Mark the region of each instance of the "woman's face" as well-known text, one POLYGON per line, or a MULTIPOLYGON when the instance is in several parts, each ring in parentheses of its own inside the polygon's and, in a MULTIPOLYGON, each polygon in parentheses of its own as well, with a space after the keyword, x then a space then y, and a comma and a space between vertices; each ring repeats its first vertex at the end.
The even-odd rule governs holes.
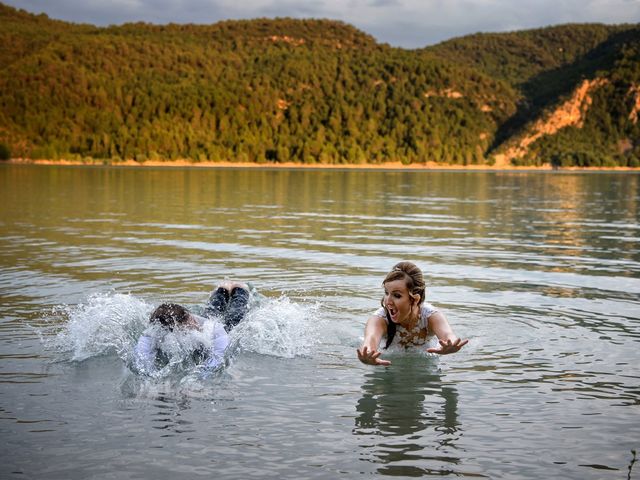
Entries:
POLYGON ((412 309, 416 302, 411 296, 405 281, 401 279, 397 280, 384 283, 384 291, 383 304, 387 309, 393 322, 402 324, 411 319, 411 315, 412 309))

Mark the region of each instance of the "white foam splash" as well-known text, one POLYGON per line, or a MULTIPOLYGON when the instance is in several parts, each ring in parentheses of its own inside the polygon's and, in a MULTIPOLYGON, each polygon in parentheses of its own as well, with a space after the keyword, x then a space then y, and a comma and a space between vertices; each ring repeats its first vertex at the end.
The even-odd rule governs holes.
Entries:
POLYGON ((147 325, 147 318, 154 307, 133 295, 117 294, 94 294, 88 298, 87 303, 74 306, 61 306, 59 310, 67 317, 67 321, 62 326, 59 332, 52 341, 46 342, 49 346, 68 356, 67 360, 74 361, 80 361, 93 357, 115 354, 121 358, 125 359, 135 344, 139 335, 147 325))
MULTIPOLYGON (((155 306, 132 295, 112 293, 91 295, 85 303, 74 306, 60 306, 54 316, 58 322, 63 321, 57 328, 57 333, 43 332, 45 346, 60 353, 63 361, 82 361, 94 357, 115 355, 122 359, 130 370, 138 371, 132 361, 134 348, 143 331, 149 327, 148 319, 155 306)), ((227 350, 225 366, 231 357, 243 351, 286 358, 309 355, 319 340, 318 314, 319 306, 294 303, 285 296, 275 299, 263 298, 257 306, 252 307, 247 316, 231 333, 231 345, 227 350)), ((203 326, 203 331, 191 334, 183 338, 175 334, 167 335, 162 349, 170 355, 167 367, 154 374, 154 378, 198 374, 202 368, 193 361, 191 353, 194 344, 209 345, 213 320, 208 320, 203 326)), ((195 305, 191 310, 197 312, 200 307, 195 305)))
POLYGON ((308 305, 294 303, 285 296, 261 302, 259 306, 250 311, 247 316, 232 332, 232 342, 238 350, 286 358, 311 355, 313 348, 320 342, 321 330, 318 316, 319 304, 308 305))

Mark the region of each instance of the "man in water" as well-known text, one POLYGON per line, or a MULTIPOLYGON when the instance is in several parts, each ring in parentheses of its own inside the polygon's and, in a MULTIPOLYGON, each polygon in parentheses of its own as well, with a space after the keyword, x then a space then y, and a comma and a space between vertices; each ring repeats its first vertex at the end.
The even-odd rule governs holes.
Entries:
POLYGON ((224 359, 224 353, 229 344, 228 332, 243 319, 247 311, 249 296, 249 287, 244 283, 232 281, 225 281, 212 293, 205 308, 205 316, 223 322, 209 322, 180 305, 171 303, 165 303, 156 308, 149 318, 150 326, 139 339, 134 350, 134 364, 137 370, 143 373, 152 373, 164 367, 171 362, 173 356, 189 351, 194 364, 202 365, 206 369, 213 369, 221 365, 224 359))

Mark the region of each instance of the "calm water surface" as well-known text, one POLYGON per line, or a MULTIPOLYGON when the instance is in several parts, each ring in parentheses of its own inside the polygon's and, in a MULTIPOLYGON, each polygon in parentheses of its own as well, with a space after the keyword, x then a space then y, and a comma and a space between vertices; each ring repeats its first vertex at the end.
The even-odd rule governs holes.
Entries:
POLYGON ((615 479, 640 478, 634 452, 640 450, 640 176, 635 174, 343 171, 49 167, 0 165, 0 393, 1 477, 62 479, 179 478, 332 478, 448 476, 454 477, 615 479), (225 277, 249 279, 267 297, 236 333, 226 369, 206 379, 189 370, 161 379, 140 378, 127 369, 131 350, 153 306, 168 299, 199 309, 214 284, 225 277), (458 334, 471 340, 461 353, 435 360, 419 352, 391 353, 392 367, 376 368, 359 364, 355 355, 367 316, 379 305, 382 278, 396 261, 415 260, 428 276, 428 300, 444 311, 458 334))

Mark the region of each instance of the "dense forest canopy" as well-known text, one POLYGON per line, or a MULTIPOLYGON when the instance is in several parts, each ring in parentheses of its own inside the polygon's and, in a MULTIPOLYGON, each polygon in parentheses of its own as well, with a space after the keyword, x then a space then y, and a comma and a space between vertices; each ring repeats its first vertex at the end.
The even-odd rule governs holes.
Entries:
POLYGON ((153 25, 140 23, 101 27, 57 21, 0 4, 0 158, 89 158, 112 162, 127 159, 263 162, 336 163, 378 163, 397 160, 404 163, 483 164, 498 162, 522 165, 640 165, 640 25, 567 25, 510 33, 469 35, 419 50, 395 49, 344 23, 326 20, 264 19, 220 22, 212 25, 153 25))

